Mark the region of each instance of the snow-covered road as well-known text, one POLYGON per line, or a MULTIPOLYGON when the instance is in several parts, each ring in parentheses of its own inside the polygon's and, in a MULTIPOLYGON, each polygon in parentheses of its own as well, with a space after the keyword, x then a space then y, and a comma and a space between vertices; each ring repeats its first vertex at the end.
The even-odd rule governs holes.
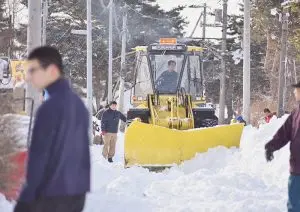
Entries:
MULTIPOLYGON (((101 157, 102 146, 91 146, 92 158, 92 191, 88 196, 84 212, 98 212, 102 211, 113 212, 153 212, 163 211, 190 212, 264 212, 279 212, 286 211, 286 201, 288 170, 288 147, 275 154, 275 161, 267 164, 264 157, 264 145, 284 122, 284 117, 264 126, 258 130, 248 126, 244 131, 240 149, 228 149, 221 147, 213 149, 206 153, 197 155, 193 160, 187 161, 180 166, 174 167, 161 173, 155 173, 139 167, 124 169, 123 164, 123 134, 119 135, 117 154, 114 164, 110 164, 101 157)), ((10 212, 12 206, 0 198, 0 211, 10 212)))
POLYGON ((161 173, 154 173, 142 168, 136 167, 128 169, 123 169, 123 150, 122 135, 120 135, 116 163, 111 165, 102 159, 101 154, 101 147, 92 147, 93 173, 92 186, 93 190, 88 199, 85 212, 109 211, 113 212, 124 211, 178 211, 187 212, 191 211, 200 212, 223 212, 227 211, 234 212, 248 211, 259 212, 263 211, 266 212, 280 212, 285 211, 286 205, 286 188, 288 173, 288 149, 287 147, 275 155, 275 160, 269 164, 265 163, 264 152, 264 144, 275 132, 281 125, 285 119, 281 119, 267 125, 258 130, 254 128, 247 127, 244 132, 240 149, 228 149, 221 147, 213 149, 206 153, 197 155, 194 159, 178 167, 174 167, 161 173))

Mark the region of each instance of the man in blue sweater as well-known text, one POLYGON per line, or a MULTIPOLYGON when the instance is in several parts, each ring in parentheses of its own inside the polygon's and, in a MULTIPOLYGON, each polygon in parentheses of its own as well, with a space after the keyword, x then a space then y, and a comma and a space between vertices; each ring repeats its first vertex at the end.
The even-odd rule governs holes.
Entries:
POLYGON ((90 191, 90 164, 89 141, 89 123, 88 112, 85 106, 79 97, 72 90, 69 85, 68 81, 63 78, 63 65, 61 56, 55 48, 45 46, 33 50, 28 57, 29 63, 28 78, 32 85, 40 90, 46 89, 49 94, 49 99, 41 105, 36 114, 29 152, 26 181, 20 195, 14 211, 19 212, 79 212, 83 210, 84 206, 86 193, 90 191))
POLYGON ((104 142, 103 153, 102 153, 104 158, 109 160, 109 162, 113 162, 112 158, 114 158, 117 139, 118 128, 120 119, 125 122, 126 122, 126 118, 121 112, 117 110, 117 102, 113 101, 109 104, 109 108, 105 111, 104 112, 101 119, 101 130, 103 137, 104 142))

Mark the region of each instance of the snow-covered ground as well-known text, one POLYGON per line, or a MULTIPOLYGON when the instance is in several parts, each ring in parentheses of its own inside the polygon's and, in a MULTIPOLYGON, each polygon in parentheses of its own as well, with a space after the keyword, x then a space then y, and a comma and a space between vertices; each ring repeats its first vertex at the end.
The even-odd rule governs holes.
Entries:
MULTIPOLYGON (((101 211, 118 212, 162 211, 191 212, 261 212, 279 212, 286 211, 286 201, 288 170, 288 146, 276 153, 273 163, 266 163, 264 156, 264 145, 282 124, 286 116, 258 129, 250 127, 246 127, 243 133, 240 149, 228 149, 221 147, 212 149, 206 153, 197 155, 194 159, 187 161, 183 164, 164 171, 160 173, 155 173, 139 167, 124 169, 123 164, 123 134, 119 134, 119 138, 115 163, 110 164, 101 157, 102 146, 91 146, 92 160, 92 191, 88 196, 84 212, 97 212, 101 211)), ((6 202, 0 195, 0 211, 11 212, 12 204, 6 202)))

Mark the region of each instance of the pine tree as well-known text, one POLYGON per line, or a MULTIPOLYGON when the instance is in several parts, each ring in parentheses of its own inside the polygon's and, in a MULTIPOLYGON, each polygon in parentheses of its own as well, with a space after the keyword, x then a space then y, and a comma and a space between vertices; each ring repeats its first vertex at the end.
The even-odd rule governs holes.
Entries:
MULTIPOLYGON (((243 61, 242 54, 240 54, 240 58, 235 58, 237 53, 242 53, 243 17, 242 15, 235 15, 229 17, 228 26, 229 28, 227 44, 227 49, 230 54, 228 58, 227 64, 229 68, 229 74, 227 86, 228 86, 228 91, 227 106, 233 102, 233 108, 240 112, 242 104, 243 78, 243 61)), ((266 94, 269 89, 268 77, 264 71, 263 62, 263 56, 265 52, 265 47, 256 41, 251 39, 251 83, 251 89, 252 99, 262 98, 261 97, 266 94)), ((241 11, 243 11, 243 5, 239 5, 241 6, 241 11)))
MULTIPOLYGON (((85 87, 86 77, 86 36, 70 34, 72 29, 86 29, 86 21, 86 1, 81 0, 65 1, 52 0, 51 6, 49 9, 49 16, 47 30, 47 44, 57 46, 60 50, 64 57, 67 75, 71 78, 73 84, 77 84, 80 87, 85 87)), ((164 11, 159 6, 134 0, 127 0, 128 28, 127 52, 131 52, 133 47, 140 45, 147 45, 157 41, 162 36, 171 36, 179 37, 184 36, 182 32, 186 22, 180 15, 181 10, 185 7, 177 7, 170 11, 164 11)), ((106 90, 108 55, 108 10, 107 6, 110 1, 103 0, 104 5, 98 0, 92 0, 92 7, 93 31, 93 82, 95 94, 97 101, 106 97, 106 90)), ((115 1, 114 15, 113 41, 114 39, 113 54, 114 59, 120 55, 121 45, 121 41, 120 37, 122 25, 122 12, 124 5, 124 1, 115 1)), ((126 81, 130 83, 134 67, 134 54, 126 59, 127 67, 127 72, 126 81)), ((113 82, 115 85, 119 77, 120 60, 114 60, 113 69, 113 82)))
POLYGON ((9 18, 6 13, 5 2, 5 0, 0 0, 0 52, 4 54, 4 55, 1 56, 7 56, 8 54, 7 50, 9 41, 11 37, 11 33, 9 30, 9 18))
POLYGON ((27 26, 17 23, 16 22, 16 17, 20 15, 17 13, 21 11, 18 10, 23 7, 21 1, 14 0, 16 1, 10 1, 0 0, 0 51, 5 57, 9 57, 12 59, 19 59, 25 56, 26 52, 26 48, 27 32, 26 33, 27 26))

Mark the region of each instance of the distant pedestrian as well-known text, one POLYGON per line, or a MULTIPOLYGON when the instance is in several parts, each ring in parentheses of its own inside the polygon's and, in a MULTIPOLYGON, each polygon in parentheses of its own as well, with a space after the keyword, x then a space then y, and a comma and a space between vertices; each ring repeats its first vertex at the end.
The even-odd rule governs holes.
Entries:
POLYGON ((264 119, 266 123, 269 123, 272 118, 274 114, 275 113, 271 113, 271 111, 267 108, 265 108, 264 111, 265 116, 264 119))
POLYGON ((104 112, 101 119, 101 129, 103 137, 104 142, 103 153, 102 153, 104 158, 109 160, 109 162, 113 162, 113 158, 115 154, 116 145, 119 122, 120 119, 125 122, 126 122, 126 117, 119 111, 117 111, 117 102, 113 101, 109 103, 109 108, 106 110, 104 112))
POLYGON ((36 114, 29 152, 29 158, 27 168, 26 182, 22 190, 15 208, 14 212, 79 212, 83 210, 85 201, 86 194, 90 189, 90 164, 89 141, 89 117, 88 112, 84 104, 76 93, 72 91, 67 80, 64 78, 62 58, 58 51, 54 48, 45 46, 37 48, 30 53, 28 58, 29 62, 28 77, 33 86, 40 90, 46 89, 51 97, 40 106, 36 114))
MULTIPOLYGON (((268 162, 273 160, 274 157, 272 153, 280 149, 290 142, 290 174, 288 186, 288 212, 300 212, 300 135, 300 129, 299 125, 300 121, 300 105, 298 105, 296 109, 292 112, 283 125, 277 132, 274 136, 272 140, 268 142, 265 146, 266 159, 268 162)), ((293 85, 294 89, 294 94, 297 102, 300 102, 300 83, 293 85)))
POLYGON ((245 127, 247 125, 245 120, 244 120, 242 116, 237 116, 236 119, 238 123, 243 123, 245 127))

